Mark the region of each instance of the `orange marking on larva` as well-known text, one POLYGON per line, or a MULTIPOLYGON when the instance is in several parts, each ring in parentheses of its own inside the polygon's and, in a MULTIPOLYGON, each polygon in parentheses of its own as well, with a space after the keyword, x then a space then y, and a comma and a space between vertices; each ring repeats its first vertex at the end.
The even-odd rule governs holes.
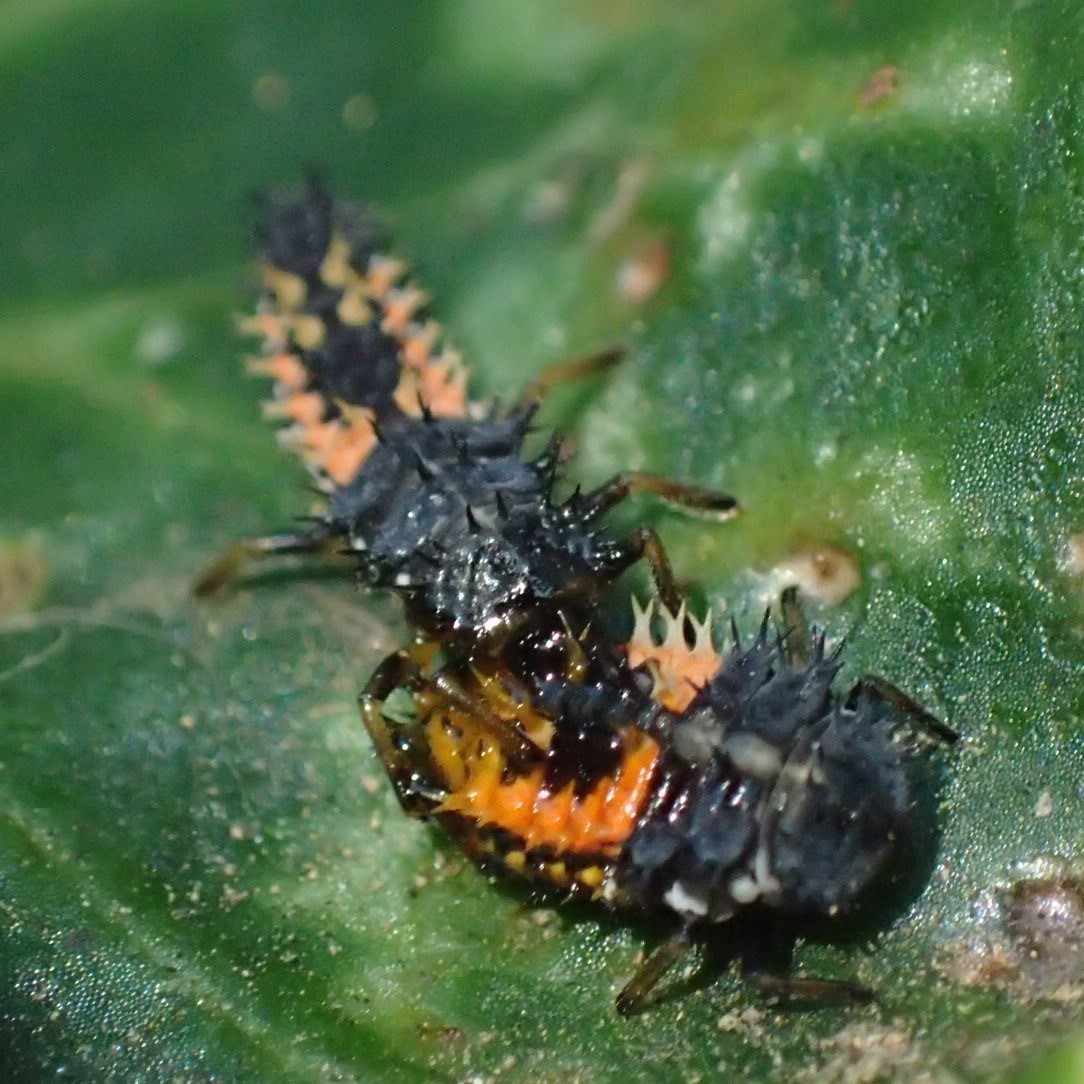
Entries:
POLYGON ((624 757, 613 775, 602 778, 587 792, 577 797, 571 784, 554 793, 547 790, 541 769, 504 779, 504 761, 497 748, 458 711, 437 712, 429 722, 429 748, 434 762, 443 775, 448 791, 437 812, 454 812, 480 824, 502 828, 523 839, 526 850, 548 847, 556 853, 616 853, 631 833, 650 792, 660 748, 651 738, 635 730, 626 734, 624 757))
POLYGON ((338 419, 325 422, 295 427, 295 442, 309 453, 305 460, 312 465, 321 466, 326 456, 340 438, 343 428, 338 419))
POLYGON ((298 356, 285 352, 281 352, 268 357, 248 357, 245 363, 246 370, 249 374, 267 376, 275 380, 281 389, 287 392, 301 391, 308 382, 308 375, 298 356))
POLYGON ((287 338, 287 328, 284 319, 270 311, 262 311, 252 316, 240 317, 237 321, 238 330, 242 334, 262 337, 269 348, 273 351, 281 350, 285 346, 287 338))
POLYGON ((358 426, 352 425, 341 430, 340 437, 333 448, 327 453, 322 467, 337 485, 345 486, 354 480, 376 443, 376 437, 371 427, 366 431, 358 426))
MULTIPOLYGON (((565 852, 574 841, 571 825, 573 805, 575 801, 573 787, 571 782, 554 794, 545 794, 540 790, 535 796, 532 809, 533 815, 523 834, 528 851, 546 843, 559 853, 565 852)), ((497 794, 498 803, 502 796, 497 794)))
MULTIPOLYGON (((441 771, 446 788, 450 791, 459 791, 467 784, 467 762, 462 749, 462 735, 457 734, 449 727, 431 722, 427 729, 429 755, 433 762, 441 771)), ((424 694, 420 694, 416 701, 418 712, 425 712, 424 694)))
POLYGON ((433 321, 429 321, 420 327, 413 325, 408 329, 403 341, 403 358, 406 365, 413 368, 422 368, 429 360, 434 345, 439 335, 439 325, 433 321))
POLYGON ((299 311, 304 305, 307 295, 307 288, 303 279, 299 276, 275 267, 269 266, 264 269, 263 278, 264 286, 273 296, 277 310, 283 315, 299 311))
POLYGON ((284 399, 274 399, 263 404, 263 416, 268 418, 285 417, 306 426, 317 424, 324 415, 326 404, 318 391, 298 391, 284 399))
MULTIPOLYGON (((308 465, 321 471, 337 485, 342 486, 352 482, 376 444, 375 432, 372 426, 370 412, 364 408, 349 406, 341 402, 336 402, 343 416, 326 421, 318 420, 301 423, 284 432, 285 442, 293 446, 308 465)), ((324 409, 326 404, 322 397, 317 396, 324 409)))
POLYGON ((535 814, 534 807, 537 797, 537 786, 533 777, 519 777, 493 787, 486 796, 488 801, 478 807, 480 811, 480 821, 497 825, 525 839, 529 836, 532 823, 535 814))
POLYGON ((390 290, 384 300, 384 318, 381 325, 383 332, 401 339, 405 336, 414 315, 428 299, 428 294, 414 287, 410 287, 400 290, 390 290))
POLYGON ((404 413, 415 415, 420 413, 419 402, 424 403, 431 413, 440 417, 464 417, 467 412, 467 374, 465 370, 453 368, 452 362, 436 361, 419 369, 404 369, 394 393, 394 399, 404 413))
MULTIPOLYGON (((431 408, 436 415, 446 417, 457 417, 466 415, 468 411, 467 387, 469 376, 468 370, 459 365, 457 354, 452 360, 435 361, 431 367, 437 371, 444 370, 438 391, 431 393, 435 405, 431 408)), ((427 392, 428 385, 423 383, 423 394, 427 392)))
POLYGON ((303 350, 310 351, 317 349, 323 342, 326 335, 326 328, 322 320, 318 317, 306 314, 300 314, 289 318, 288 327, 297 343, 303 350))
POLYGON ((319 270, 321 280, 329 287, 347 290, 361 281, 361 277, 350 264, 351 245, 342 235, 337 234, 332 237, 319 270))
POLYGON ((305 427, 314 426, 323 420, 327 407, 325 399, 318 392, 299 392, 290 395, 281 401, 277 401, 275 405, 281 402, 284 416, 293 419, 305 427))
POLYGON ((370 260, 365 277, 365 289, 368 295, 378 300, 382 300, 388 292, 407 270, 407 264, 403 261, 384 256, 374 255, 370 260))
POLYGON ((337 308, 337 314, 342 323, 349 326, 362 326, 368 323, 373 314, 372 308, 363 291, 358 287, 344 292, 337 308))

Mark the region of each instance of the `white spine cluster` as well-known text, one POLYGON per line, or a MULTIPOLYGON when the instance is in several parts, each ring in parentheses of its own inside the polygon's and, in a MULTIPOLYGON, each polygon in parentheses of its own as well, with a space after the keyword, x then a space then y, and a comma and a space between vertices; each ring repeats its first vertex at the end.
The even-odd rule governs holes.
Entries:
POLYGON ((699 688, 703 686, 718 669, 720 658, 713 644, 713 616, 710 611, 701 622, 691 615, 683 601, 676 614, 654 599, 643 606, 633 597, 634 629, 627 647, 630 662, 633 666, 646 665, 654 680, 653 697, 673 710, 683 710, 699 688), (653 632, 658 617, 663 627, 661 639, 653 632))

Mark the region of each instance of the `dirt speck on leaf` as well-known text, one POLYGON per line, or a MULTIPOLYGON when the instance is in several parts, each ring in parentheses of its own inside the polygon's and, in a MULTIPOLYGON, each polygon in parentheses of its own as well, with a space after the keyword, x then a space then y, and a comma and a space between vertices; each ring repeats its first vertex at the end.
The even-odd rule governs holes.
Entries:
POLYGON ((887 64, 874 71, 865 81, 859 92, 858 100, 861 106, 868 109, 880 103, 896 94, 899 88, 899 69, 897 65, 887 64))
POLYGON ((862 577, 857 558, 848 551, 830 544, 812 546, 794 553, 782 562, 777 570, 782 586, 797 585, 802 595, 826 606, 838 606, 860 586, 862 577))
POLYGON ((39 543, 35 538, 26 538, 18 541, 0 540, 0 619, 32 610, 41 599, 48 576, 48 568, 39 543))
POLYGON ((1075 1005, 1084 999, 1084 886, 1079 878, 1064 871, 1044 876, 1024 877, 1006 887, 987 892, 976 906, 980 933, 972 943, 955 943, 937 966, 946 977, 965 986, 997 987, 1025 1001, 1049 1001, 1075 1005))
POLYGON ((669 276, 671 261, 670 246, 665 238, 657 236, 640 242, 620 265, 616 276, 615 289, 620 300, 631 305, 645 304, 659 290, 669 276))
POLYGON ((929 1068, 929 1056, 910 1031, 896 1023, 888 1025, 860 1023, 846 1026, 832 1036, 820 1042, 817 1047, 827 1056, 822 1062, 797 1074, 796 1079, 801 1084, 874 1084, 881 1081, 907 1080, 919 1084, 949 1084, 956 1079, 941 1070, 929 1068))

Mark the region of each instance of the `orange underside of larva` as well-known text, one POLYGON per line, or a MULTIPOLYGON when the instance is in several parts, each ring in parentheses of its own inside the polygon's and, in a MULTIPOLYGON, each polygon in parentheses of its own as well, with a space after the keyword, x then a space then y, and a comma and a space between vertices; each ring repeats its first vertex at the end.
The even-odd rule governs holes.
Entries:
MULTIPOLYGON (((512 774, 497 743, 477 721, 431 694, 422 694, 417 707, 428 720, 426 747, 448 790, 436 813, 456 813, 477 825, 504 829, 522 840, 525 853, 543 847, 557 854, 615 857, 633 830, 650 794, 660 752, 655 740, 632 727, 624 735, 624 755, 617 770, 578 796, 570 783, 558 791, 547 789, 542 770, 512 774)), ((674 712, 682 712, 719 668, 720 658, 712 643, 710 616, 701 623, 688 616, 684 607, 675 615, 651 602, 645 609, 635 604, 635 629, 626 649, 631 666, 646 665, 654 679, 653 698, 674 712), (651 627, 659 619, 664 627, 660 638, 651 627)), ((524 734, 542 750, 547 749, 552 736, 552 723, 507 691, 496 676, 475 672, 472 693, 480 698, 497 721, 524 734)), ((513 854, 522 862, 522 851, 513 854)))
MULTIPOLYGON (((504 755, 482 727, 461 712, 444 704, 429 716, 426 745, 434 766, 441 772, 447 794, 435 813, 455 813, 474 822, 477 826, 503 829, 522 840, 523 852, 544 848, 558 855, 582 855, 615 856, 631 833, 649 795, 659 755, 659 746, 643 733, 631 729, 626 733, 624 754, 616 770, 579 795, 570 783, 555 792, 547 788, 541 768, 518 774, 508 772, 504 755)), ((520 730, 544 750, 552 733, 552 723, 511 700, 494 679, 479 680, 480 690, 497 717, 520 730)))
POLYGON ((646 665, 654 680, 653 697, 670 711, 681 712, 691 703, 697 692, 719 669, 720 657, 712 642, 710 614, 701 624, 687 615, 684 603, 676 616, 661 606, 657 610, 666 631, 660 640, 651 628, 656 614, 656 602, 651 602, 643 609, 633 600, 635 623, 633 634, 626 647, 629 663, 634 667, 646 665), (686 623, 692 626, 693 642, 689 644, 686 634, 686 623))
MULTIPOLYGON (((345 486, 354 480, 376 443, 370 411, 337 402, 338 414, 327 421, 330 405, 320 393, 307 390, 308 376, 300 359, 290 348, 293 342, 302 350, 316 350, 327 333, 321 319, 305 311, 307 287, 301 278, 275 267, 265 267, 263 276, 267 299, 260 313, 242 321, 242 330, 263 336, 264 354, 248 360, 248 370, 274 379, 274 398, 265 405, 265 415, 289 422, 282 437, 311 466, 337 486, 345 486)), ((407 415, 420 416, 422 405, 439 417, 462 417, 467 414, 466 373, 457 354, 446 347, 434 354, 440 335, 439 324, 414 319, 427 297, 413 285, 397 285, 407 269, 404 263, 382 256, 373 256, 364 276, 349 265, 350 247, 344 238, 334 237, 319 271, 325 284, 342 292, 337 314, 344 325, 366 324, 377 310, 382 313, 381 329, 399 344, 402 365, 400 381, 393 395, 397 404, 407 415)))

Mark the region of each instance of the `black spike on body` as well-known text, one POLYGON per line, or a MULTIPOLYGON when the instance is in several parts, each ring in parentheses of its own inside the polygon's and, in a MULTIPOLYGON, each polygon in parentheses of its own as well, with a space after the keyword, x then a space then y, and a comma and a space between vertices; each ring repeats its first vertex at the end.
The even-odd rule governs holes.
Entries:
POLYGON ((554 473, 559 462, 561 442, 555 433, 549 439, 546 445, 534 461, 535 467, 544 475, 554 473))
POLYGON ((436 476, 436 472, 432 468, 425 460, 421 453, 416 448, 413 449, 415 470, 422 481, 429 482, 436 476))

